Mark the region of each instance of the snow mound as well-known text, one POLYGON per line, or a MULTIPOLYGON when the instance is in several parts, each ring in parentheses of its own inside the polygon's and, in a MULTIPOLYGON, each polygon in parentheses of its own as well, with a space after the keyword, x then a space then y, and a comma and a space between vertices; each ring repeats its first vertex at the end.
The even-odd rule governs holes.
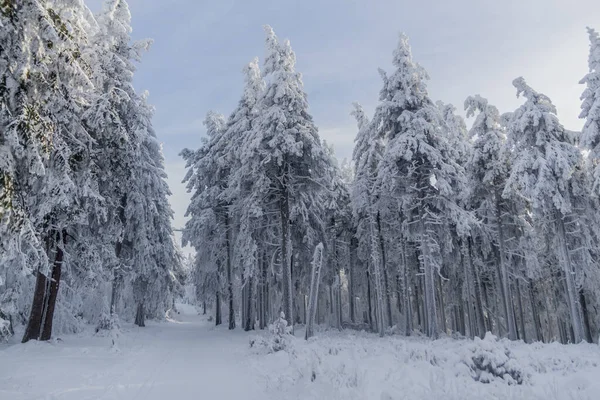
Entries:
POLYGON ((523 384, 528 377, 523 368, 517 361, 508 347, 506 341, 499 341, 497 337, 488 332, 484 339, 476 338, 470 349, 471 353, 467 355, 464 360, 465 364, 469 367, 472 376, 475 381, 485 383, 489 383, 497 379, 501 379, 510 385, 515 384, 523 384))

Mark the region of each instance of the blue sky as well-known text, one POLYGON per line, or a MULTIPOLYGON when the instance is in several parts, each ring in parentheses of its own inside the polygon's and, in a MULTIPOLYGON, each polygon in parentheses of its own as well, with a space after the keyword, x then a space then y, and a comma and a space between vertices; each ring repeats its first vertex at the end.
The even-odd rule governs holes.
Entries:
MULTIPOLYGON (((463 99, 472 94, 482 94, 503 112, 514 110, 521 102, 510 82, 521 74, 533 88, 550 96, 557 107, 560 120, 569 129, 580 129, 582 123, 578 118, 582 86, 577 83, 587 72, 588 41, 585 26, 600 28, 600 0, 440 1, 364 0, 130 0, 135 39, 153 38, 155 43, 139 67, 136 77, 136 88, 150 91, 150 102, 156 106, 155 127, 164 151, 175 216, 174 227, 181 227, 188 197, 182 184, 184 169, 178 154, 183 147, 197 148, 204 133, 202 121, 207 111, 212 109, 227 115, 233 110, 241 94, 243 79, 240 69, 255 56, 264 56, 263 24, 271 24, 280 38, 289 38, 297 57, 297 68, 302 74, 312 113, 323 137, 335 146, 338 158, 350 157, 356 132, 354 120, 349 115, 352 101, 360 101, 370 114, 376 105, 381 84, 377 67, 391 71, 391 56, 400 31, 410 36, 414 59, 425 67, 430 75, 429 89, 432 99, 452 103, 462 112, 463 99)), ((100 10, 102 0, 86 0, 93 11, 100 10)))

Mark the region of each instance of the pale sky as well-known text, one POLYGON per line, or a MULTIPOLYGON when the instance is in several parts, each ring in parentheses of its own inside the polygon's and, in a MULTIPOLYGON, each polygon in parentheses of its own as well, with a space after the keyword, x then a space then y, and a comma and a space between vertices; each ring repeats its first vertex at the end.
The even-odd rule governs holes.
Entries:
MULTIPOLYGON (((150 102, 157 107, 154 124, 163 147, 172 195, 171 203, 175 213, 174 228, 182 227, 189 197, 181 181, 184 175, 184 165, 178 154, 185 147, 196 149, 205 130, 201 123, 207 111, 214 110, 228 116, 241 96, 243 79, 240 69, 256 55, 262 60, 264 53, 264 34, 261 25, 270 24, 281 39, 289 38, 297 57, 297 70, 302 73, 311 111, 322 137, 334 145, 339 159, 350 157, 356 132, 355 122, 349 114, 352 101, 359 101, 370 114, 376 106, 381 83, 377 67, 392 71, 391 60, 399 32, 405 32, 410 38, 414 57, 430 74, 429 93, 432 99, 452 103, 462 112, 464 98, 479 93, 504 112, 512 111, 522 103, 511 84, 514 78, 522 75, 534 89, 549 96, 557 107, 560 120, 568 129, 577 130, 583 125, 578 117, 583 86, 577 83, 587 72, 588 41, 586 25, 600 30, 600 0, 510 0, 506 1, 350 0, 130 0, 134 39, 153 38, 155 43, 139 67, 135 80, 136 89, 150 91, 150 102)), ((100 9, 101 0, 85 0, 94 11, 100 9)))

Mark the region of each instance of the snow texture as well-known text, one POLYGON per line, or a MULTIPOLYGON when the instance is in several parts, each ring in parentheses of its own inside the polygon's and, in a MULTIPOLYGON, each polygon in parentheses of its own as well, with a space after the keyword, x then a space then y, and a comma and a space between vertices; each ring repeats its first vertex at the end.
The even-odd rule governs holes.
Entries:
POLYGON ((121 352, 114 352, 109 338, 90 334, 69 335, 50 342, 0 345, 0 398, 17 400, 42 399, 64 400, 77 399, 204 399, 333 399, 389 400, 410 399, 540 399, 547 400, 596 399, 600 389, 600 347, 592 344, 569 345, 513 342, 488 335, 482 340, 459 340, 446 337, 434 341, 418 337, 387 336, 381 339, 370 333, 360 332, 318 331, 316 337, 305 342, 299 328, 296 336, 287 335, 288 345, 283 351, 268 353, 247 345, 252 334, 240 331, 227 331, 226 327, 214 327, 190 305, 177 304, 181 314, 166 322, 149 321, 144 329, 125 323, 120 341, 121 352))

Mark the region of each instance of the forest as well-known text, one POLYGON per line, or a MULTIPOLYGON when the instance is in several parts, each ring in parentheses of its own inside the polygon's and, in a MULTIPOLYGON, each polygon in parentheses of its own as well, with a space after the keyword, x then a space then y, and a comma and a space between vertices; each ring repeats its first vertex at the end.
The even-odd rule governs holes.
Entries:
POLYGON ((427 86, 429 75, 413 58, 407 35, 401 34, 391 57, 391 71, 379 70, 382 83, 375 112, 369 116, 357 102, 347 109, 357 119, 352 160, 338 162, 332 146, 320 138, 289 40, 280 40, 270 26, 265 26, 265 58, 255 58, 242 68, 244 83, 237 106, 225 116, 209 110, 203 122, 207 132, 194 148, 180 151, 188 172, 182 178, 191 194, 180 244, 175 240, 163 154, 152 123, 154 110, 146 93, 133 88, 136 66, 153 41, 132 41, 131 14, 125 0, 107 0, 102 12, 94 14, 79 0, 0 0, 0 341, 22 333, 19 341, 48 340, 57 334, 80 333, 87 325, 109 333, 130 321, 143 328, 147 319, 160 320, 177 311, 176 300, 194 304, 215 324, 248 331, 269 329, 293 334, 295 327, 304 327, 307 339, 324 327, 405 336, 485 338, 487 332, 513 341, 574 343, 598 341, 600 333, 600 61, 600 34, 589 27, 589 73, 572 81, 581 83, 581 119, 586 122, 580 133, 565 129, 550 98, 530 87, 522 76, 511 82, 522 104, 515 110, 502 113, 479 93, 468 97, 461 106, 469 120, 469 126, 455 106, 431 99, 427 86), (196 255, 185 258, 180 246, 192 246, 196 255))

